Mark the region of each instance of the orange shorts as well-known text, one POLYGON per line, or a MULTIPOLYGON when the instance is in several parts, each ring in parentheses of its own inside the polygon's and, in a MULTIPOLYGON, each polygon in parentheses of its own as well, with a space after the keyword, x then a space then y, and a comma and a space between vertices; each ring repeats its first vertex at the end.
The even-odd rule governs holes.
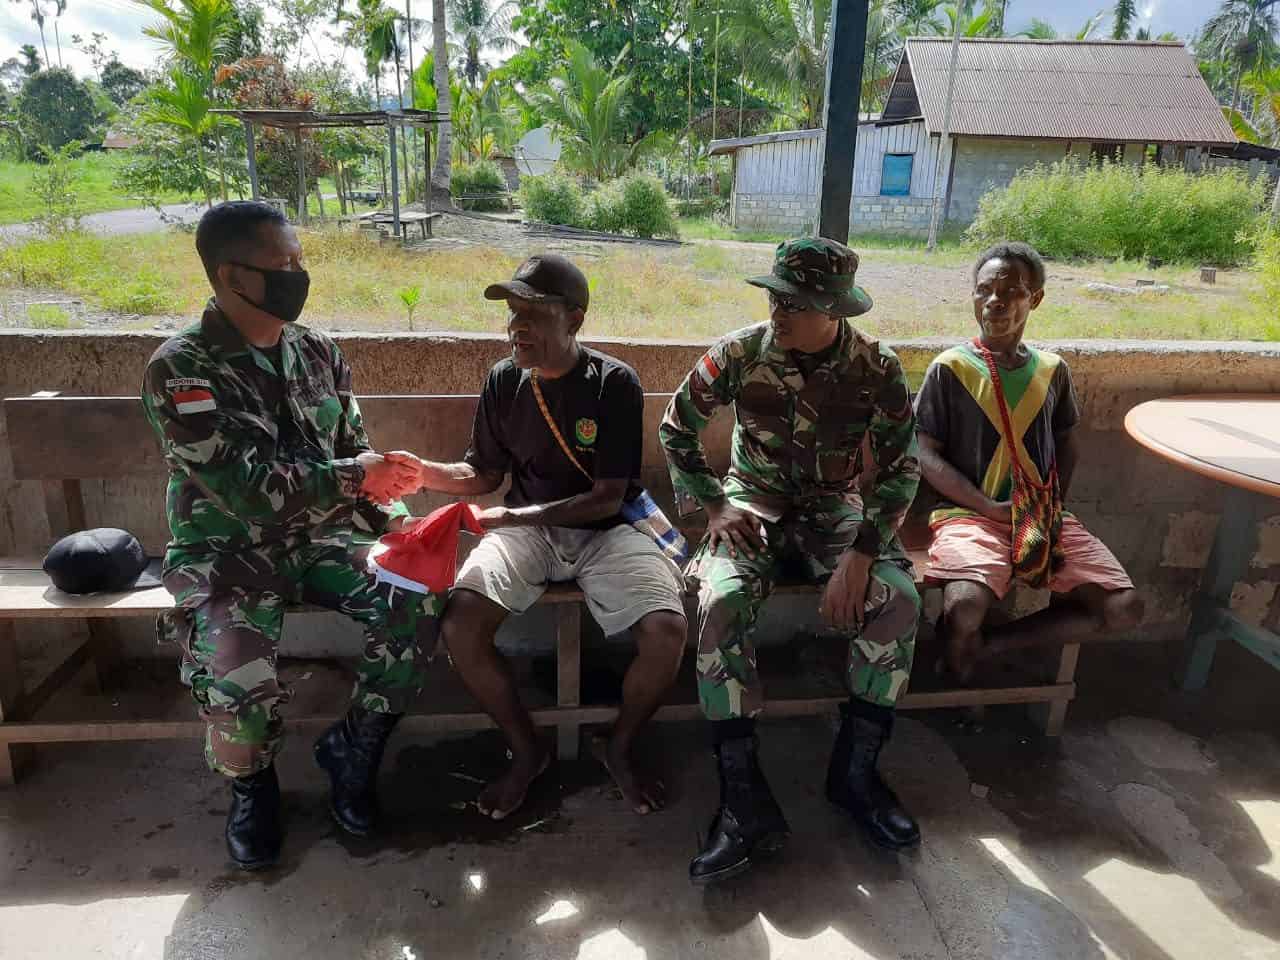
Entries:
MULTIPOLYGON (((1011 527, 980 517, 959 517, 941 521, 932 527, 927 580, 934 581, 968 580, 984 584, 999 598, 1004 598, 1011 585, 1011 527)), ((1054 593, 1067 593, 1084 584, 1095 584, 1109 591, 1133 588, 1133 583, 1122 566, 1109 549, 1074 517, 1066 514, 1063 519, 1060 543, 1066 558, 1063 567, 1052 576, 1049 587, 1054 593)))

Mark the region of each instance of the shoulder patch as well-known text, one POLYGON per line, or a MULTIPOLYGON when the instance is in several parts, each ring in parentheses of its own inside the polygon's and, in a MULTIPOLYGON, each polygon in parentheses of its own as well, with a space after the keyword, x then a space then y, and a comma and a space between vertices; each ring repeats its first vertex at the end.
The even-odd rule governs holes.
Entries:
POLYGON ((215 411, 217 406, 213 393, 207 387, 180 387, 173 390, 172 397, 177 413, 183 415, 215 411))

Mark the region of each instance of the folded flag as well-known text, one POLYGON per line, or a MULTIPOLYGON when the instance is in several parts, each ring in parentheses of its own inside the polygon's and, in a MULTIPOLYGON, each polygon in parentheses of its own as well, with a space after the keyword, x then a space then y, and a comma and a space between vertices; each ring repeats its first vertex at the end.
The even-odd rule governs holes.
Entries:
POLYGON ((369 553, 368 568, 378 581, 419 593, 438 594, 448 591, 454 583, 457 570, 457 548, 460 531, 464 529, 479 536, 483 531, 479 521, 480 508, 468 503, 457 503, 436 509, 430 514, 407 525, 402 531, 384 535, 369 553))

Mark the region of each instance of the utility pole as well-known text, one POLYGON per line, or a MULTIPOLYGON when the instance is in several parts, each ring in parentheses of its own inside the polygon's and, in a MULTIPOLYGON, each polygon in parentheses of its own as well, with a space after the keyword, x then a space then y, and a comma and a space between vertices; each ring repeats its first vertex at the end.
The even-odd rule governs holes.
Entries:
POLYGON ((870 0, 834 0, 832 7, 826 82, 823 159, 819 203, 818 234, 843 243, 848 241, 864 57, 870 0))
POLYGON ((953 33, 943 125, 935 168, 932 209, 928 237, 927 248, 930 252, 936 249, 941 199, 939 192, 940 188, 945 194, 946 185, 943 181, 943 159, 947 152, 950 141, 953 100, 958 57, 960 34, 964 10, 964 4, 957 4, 956 16, 953 33))

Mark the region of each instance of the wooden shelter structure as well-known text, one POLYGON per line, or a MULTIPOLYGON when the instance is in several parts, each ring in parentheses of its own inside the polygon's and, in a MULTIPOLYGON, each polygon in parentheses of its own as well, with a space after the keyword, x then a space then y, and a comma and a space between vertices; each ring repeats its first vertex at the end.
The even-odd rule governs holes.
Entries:
MULTIPOLYGON (((302 135, 304 130, 330 128, 353 128, 386 127, 390 152, 391 193, 392 203, 391 220, 395 237, 402 237, 404 232, 400 209, 399 174, 397 156, 397 130, 403 135, 408 128, 426 129, 432 126, 450 122, 448 114, 436 111, 412 109, 335 113, 320 113, 309 110, 265 109, 216 109, 210 112, 235 117, 244 125, 247 148, 247 160, 253 199, 261 199, 256 160, 255 128, 270 127, 293 132, 295 145, 298 180, 298 221, 306 224, 306 174, 302 135)), ((431 203, 430 176, 431 161, 430 139, 424 137, 426 144, 424 168, 424 203, 429 213, 431 203)))

